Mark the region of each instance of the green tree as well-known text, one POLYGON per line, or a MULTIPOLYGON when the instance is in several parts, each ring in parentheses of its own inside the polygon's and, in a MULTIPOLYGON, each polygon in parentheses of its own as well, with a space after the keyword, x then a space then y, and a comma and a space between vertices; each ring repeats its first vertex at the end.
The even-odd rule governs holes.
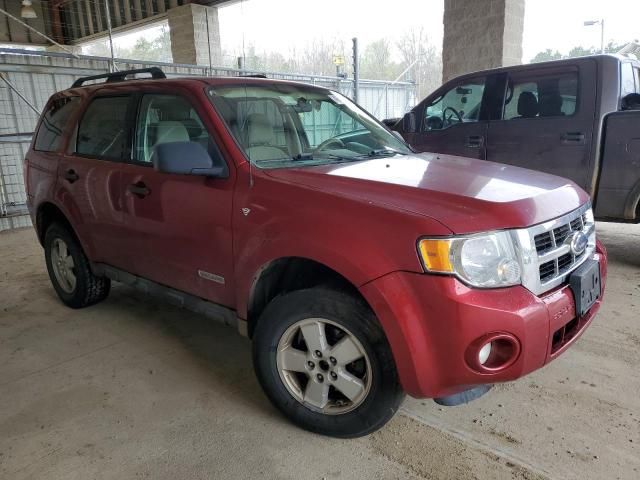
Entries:
POLYGON ((563 58, 562 54, 558 51, 553 51, 550 49, 548 49, 535 55, 531 61, 531 63, 545 62, 546 61, 557 60, 563 58))
MULTIPOLYGON (((532 58, 531 63, 534 63, 560 59, 573 58, 598 54, 600 53, 600 48, 592 47, 574 46, 566 55, 559 52, 558 50, 554 51, 547 49, 537 54, 532 58)), ((618 44, 612 41, 610 41, 605 47, 605 53, 613 54, 616 53, 627 44, 618 44)))
POLYGON ((170 35, 168 28, 162 27, 161 32, 158 36, 149 40, 144 37, 139 38, 130 50, 125 50, 123 53, 130 56, 128 58, 139 60, 166 62, 172 62, 171 44, 170 35))

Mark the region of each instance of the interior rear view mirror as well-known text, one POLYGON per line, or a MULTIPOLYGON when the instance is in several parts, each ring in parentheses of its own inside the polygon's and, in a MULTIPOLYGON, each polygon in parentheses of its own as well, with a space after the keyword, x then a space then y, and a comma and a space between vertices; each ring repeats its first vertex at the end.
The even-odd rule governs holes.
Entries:
POLYGON ((472 93, 472 89, 463 87, 457 87, 456 89, 456 93, 460 95, 468 95, 472 93))
POLYGON ((308 101, 305 97, 301 97, 297 99, 297 103, 293 108, 296 113, 304 113, 311 112, 314 110, 314 106, 313 101, 308 101))
POLYGON ((227 177, 227 171, 226 163, 220 157, 213 159, 204 147, 198 143, 186 141, 187 142, 173 142, 163 143, 155 146, 151 159, 155 170, 164 173, 190 175, 196 175, 212 177, 227 177))

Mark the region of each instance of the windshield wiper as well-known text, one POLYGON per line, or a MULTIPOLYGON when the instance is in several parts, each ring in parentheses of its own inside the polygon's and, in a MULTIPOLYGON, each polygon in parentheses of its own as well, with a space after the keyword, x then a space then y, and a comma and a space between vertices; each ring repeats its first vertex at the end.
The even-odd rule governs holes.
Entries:
POLYGON ((333 154, 328 153, 324 153, 317 155, 312 154, 314 153, 302 153, 291 157, 293 161, 302 161, 321 160, 326 159, 340 161, 350 161, 357 160, 357 157, 350 157, 333 154))
POLYGON ((375 149, 373 150, 372 150, 366 154, 360 155, 360 157, 367 157, 388 156, 400 155, 404 155, 407 153, 392 149, 375 149))

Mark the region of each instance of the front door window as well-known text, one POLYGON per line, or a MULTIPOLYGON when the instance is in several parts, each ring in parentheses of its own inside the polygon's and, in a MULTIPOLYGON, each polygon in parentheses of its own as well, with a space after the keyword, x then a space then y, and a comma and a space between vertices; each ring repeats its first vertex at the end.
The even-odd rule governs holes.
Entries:
POLYGON ((486 82, 486 77, 476 79, 468 80, 463 83, 456 86, 434 100, 425 110, 424 126, 423 130, 427 131, 436 130, 441 130, 457 124, 478 122, 480 118, 480 113, 486 82))

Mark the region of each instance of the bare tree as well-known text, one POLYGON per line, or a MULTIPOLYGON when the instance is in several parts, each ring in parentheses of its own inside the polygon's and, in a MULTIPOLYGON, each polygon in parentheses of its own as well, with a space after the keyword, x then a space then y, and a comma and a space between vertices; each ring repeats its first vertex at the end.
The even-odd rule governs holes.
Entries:
POLYGON ((345 44, 343 40, 335 39, 327 41, 321 39, 317 39, 308 43, 300 55, 297 62, 301 73, 305 73, 319 75, 334 76, 336 72, 336 67, 333 61, 334 55, 342 55, 346 58, 350 58, 345 55, 345 44))
POLYGON ((361 77, 369 79, 394 80, 402 70, 401 65, 392 60, 391 42, 386 38, 382 38, 371 43, 366 46, 360 60, 361 77))
POLYGON ((428 35, 423 28, 408 30, 403 37, 397 42, 397 47, 401 54, 403 70, 408 68, 405 80, 412 80, 416 82, 418 93, 418 98, 422 98, 439 86, 442 79, 442 57, 436 48, 430 41, 428 35))

